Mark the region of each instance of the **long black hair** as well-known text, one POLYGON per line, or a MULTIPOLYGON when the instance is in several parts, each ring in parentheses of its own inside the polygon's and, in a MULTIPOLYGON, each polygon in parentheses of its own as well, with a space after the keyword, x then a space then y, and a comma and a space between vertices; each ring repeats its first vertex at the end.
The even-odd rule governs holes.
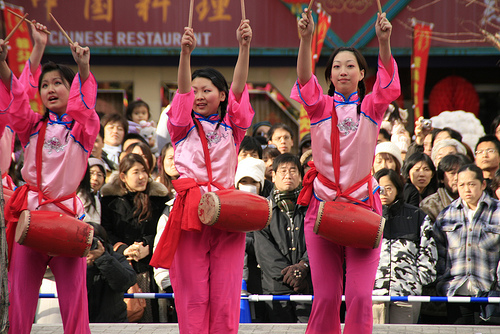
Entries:
MULTIPOLYGON (((362 54, 356 48, 350 47, 339 47, 332 53, 327 63, 325 71, 325 77, 326 81, 329 86, 328 93, 329 96, 333 96, 335 92, 335 87, 331 80, 331 73, 335 57, 341 52, 347 51, 353 53, 357 61, 360 70, 364 70, 365 77, 368 69, 368 66, 366 60, 362 54)), ((358 88, 359 102, 357 109, 358 113, 362 112, 361 111, 361 104, 366 94, 366 87, 363 79, 358 82, 358 88)))
MULTIPOLYGON (((75 72, 69 67, 64 65, 57 64, 53 62, 49 61, 49 62, 44 64, 42 67, 41 75, 40 75, 38 84, 38 88, 39 94, 41 89, 44 76, 48 73, 54 71, 58 71, 63 79, 64 84, 69 90, 73 81, 75 76, 75 72)), ((49 115, 49 111, 46 107, 45 113, 39 122, 43 122, 48 119, 49 115)))
POLYGON ((206 78, 211 81, 218 90, 225 93, 225 100, 219 103, 218 114, 220 115, 220 119, 217 125, 217 129, 225 117, 227 111, 229 92, 229 87, 227 82, 225 78, 222 73, 215 69, 207 67, 207 68, 200 69, 193 72, 191 80, 193 80, 198 77, 206 78))

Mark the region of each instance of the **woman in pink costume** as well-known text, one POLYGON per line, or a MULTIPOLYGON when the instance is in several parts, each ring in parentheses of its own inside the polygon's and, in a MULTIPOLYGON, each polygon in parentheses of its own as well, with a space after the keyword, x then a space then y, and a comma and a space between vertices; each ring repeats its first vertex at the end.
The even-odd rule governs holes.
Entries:
POLYGON ((390 38, 392 27, 385 14, 378 14, 375 27, 379 43, 379 54, 377 79, 372 93, 366 96, 363 80, 367 70, 366 60, 355 48, 338 48, 330 58, 324 75, 329 85, 328 95, 324 95, 316 77, 311 72, 311 46, 314 24, 310 13, 305 10, 298 24, 301 39, 297 67, 298 78, 290 96, 304 106, 311 121, 312 148, 314 161, 304 179, 304 188, 299 199, 299 204, 310 206, 305 219, 305 233, 315 297, 307 331, 312 334, 341 332, 339 311, 341 303, 343 276, 342 266, 345 257, 346 265, 346 285, 345 289, 347 310, 344 333, 372 333, 373 322, 371 297, 380 254, 380 247, 372 250, 341 246, 315 234, 313 230, 320 201, 334 201, 352 202, 381 214, 381 207, 377 184, 370 174, 380 124, 388 105, 400 95, 400 86, 396 63, 391 55, 390 38))
POLYGON ((24 148, 25 156, 24 166, 21 172, 26 184, 16 189, 6 206, 7 236, 9 243, 10 268, 8 273, 10 296, 9 318, 10 324, 9 333, 26 334, 30 332, 36 309, 39 289, 47 264, 52 270, 56 281, 64 329, 65 333, 90 333, 88 314, 86 284, 86 257, 52 257, 28 247, 12 242, 19 215, 24 209, 54 211, 82 219, 85 212, 75 193, 87 167, 87 161, 99 130, 99 119, 94 109, 97 92, 97 84, 89 68, 90 50, 75 43, 70 45, 73 56, 78 66, 79 72, 76 77, 70 68, 52 63, 44 64, 38 85, 41 98, 46 110, 43 116, 31 110, 26 89, 12 73, 6 62, 7 45, 0 39, 0 100, 7 105, 4 111, 9 114, 9 124, 18 136, 24 148))
POLYGON ((181 43, 181 51, 178 75, 178 90, 168 114, 168 129, 175 147, 175 165, 181 176, 172 182, 177 194, 168 222, 151 261, 154 267, 170 268, 170 275, 175 297, 175 304, 178 316, 180 333, 238 333, 240 296, 245 243, 245 233, 224 231, 202 224, 198 218, 197 207, 202 193, 233 187, 239 146, 252 120, 254 114, 250 104, 246 82, 248 74, 250 42, 252 37, 252 31, 248 20, 242 20, 236 32, 239 45, 239 56, 235 68, 230 91, 225 79, 217 70, 209 68, 198 70, 191 75, 190 56, 197 43, 192 28, 185 28, 181 43))

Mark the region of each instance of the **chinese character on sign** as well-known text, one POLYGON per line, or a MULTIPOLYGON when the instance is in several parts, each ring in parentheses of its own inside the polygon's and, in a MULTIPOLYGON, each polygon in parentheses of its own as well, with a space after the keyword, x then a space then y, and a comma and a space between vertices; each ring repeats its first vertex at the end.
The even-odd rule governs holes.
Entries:
POLYGON ((231 21, 231 15, 225 13, 226 10, 230 3, 230 0, 202 0, 196 7, 196 12, 198 13, 200 22, 201 20, 203 22, 212 9, 212 16, 208 17, 208 22, 221 21, 231 21))
POLYGON ((37 9, 38 5, 39 0, 31 0, 32 5, 35 9, 36 7, 37 9))
POLYGON ((54 10, 52 9, 58 6, 57 1, 58 0, 46 0, 45 6, 46 8, 46 16, 47 20, 50 20, 50 16, 49 14, 54 10))
POLYGON ((161 8, 162 16, 162 22, 167 22, 168 8, 171 4, 171 0, 153 0, 151 4, 151 0, 139 0, 135 6, 137 10, 137 15, 142 18, 144 22, 149 22, 149 12, 150 6, 153 8, 161 8))
POLYGON ((85 0, 84 12, 84 16, 86 20, 90 19, 96 21, 100 20, 104 20, 108 22, 111 22, 113 18, 113 0, 85 0))

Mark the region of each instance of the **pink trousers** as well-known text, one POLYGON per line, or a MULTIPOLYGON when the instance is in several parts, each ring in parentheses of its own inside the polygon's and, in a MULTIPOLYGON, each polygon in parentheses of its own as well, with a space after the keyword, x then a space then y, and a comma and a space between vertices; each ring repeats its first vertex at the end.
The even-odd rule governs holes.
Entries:
POLYGON ((311 271, 312 280, 314 291, 314 299, 306 333, 311 334, 341 333, 340 313, 341 299, 343 288, 343 263, 345 257, 346 265, 346 284, 345 288, 346 302, 346 314, 344 330, 344 334, 371 334, 373 329, 372 294, 376 272, 379 263, 380 253, 380 247, 376 249, 364 249, 340 246, 321 237, 314 233, 313 229, 319 206, 319 201, 313 198, 305 218, 305 236, 311 271))
POLYGON ((191 333, 195 334, 212 333, 230 334, 238 332, 243 263, 245 247, 245 233, 233 232, 226 232, 213 227, 203 225, 201 233, 182 231, 179 242, 170 271, 170 276, 175 297, 175 304, 178 316, 179 328, 181 334, 191 333))
POLYGON ((9 334, 29 334, 34 320, 38 300, 39 290, 47 265, 52 269, 56 282, 59 302, 64 329, 64 333, 81 334, 90 334, 86 282, 86 258, 66 257, 50 257, 31 248, 14 243, 12 258, 8 274, 10 298, 9 315, 10 326, 9 334))

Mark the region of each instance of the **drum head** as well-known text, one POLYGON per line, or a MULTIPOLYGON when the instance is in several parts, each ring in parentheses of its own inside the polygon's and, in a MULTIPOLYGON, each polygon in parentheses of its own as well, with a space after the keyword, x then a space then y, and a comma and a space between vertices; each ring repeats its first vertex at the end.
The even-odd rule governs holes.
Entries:
POLYGON ((319 206, 316 220, 314 225, 313 232, 316 234, 318 234, 319 228, 323 214, 324 210, 325 202, 321 201, 319 206))
POLYGON ((210 192, 203 194, 200 200, 198 207, 198 216, 200 220, 203 224, 211 226, 215 224, 219 217, 221 209, 220 201, 218 195, 214 192, 210 192))
POLYGON ((17 225, 15 233, 15 241, 22 245, 27 235, 29 228, 31 219, 31 215, 29 210, 25 210, 21 212, 17 225))

